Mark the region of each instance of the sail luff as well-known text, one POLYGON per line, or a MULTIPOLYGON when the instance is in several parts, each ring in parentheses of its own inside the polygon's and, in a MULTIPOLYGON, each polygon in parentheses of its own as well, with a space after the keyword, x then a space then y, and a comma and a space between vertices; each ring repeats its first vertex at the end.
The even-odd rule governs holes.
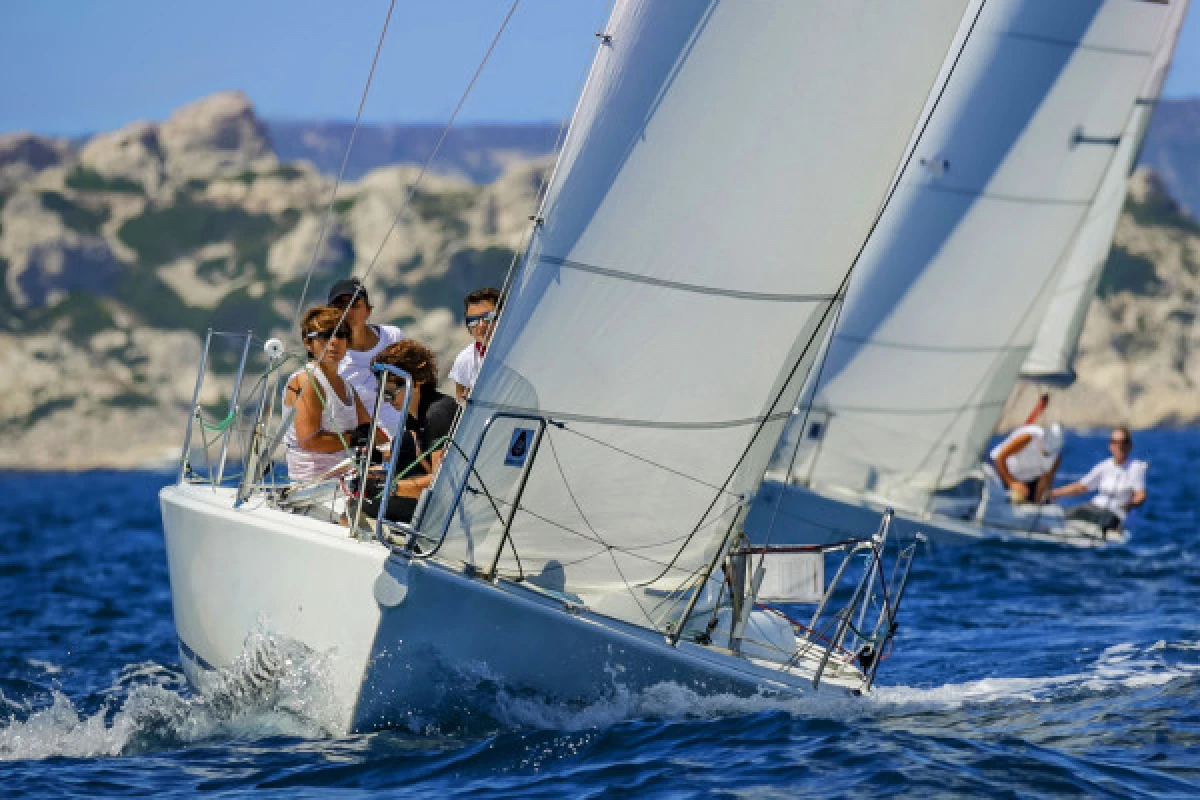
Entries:
POLYGON ((422 522, 427 532, 449 531, 439 557, 469 564, 490 563, 523 469, 530 472, 500 568, 539 585, 580 595, 595 609, 649 627, 662 628, 679 597, 739 514, 759 480, 776 433, 786 420, 827 324, 831 302, 872 226, 968 0, 915 0, 884 5, 869 0, 684 4, 623 0, 616 10, 544 204, 544 222, 511 290, 504 314, 422 522), (533 420, 497 419, 480 445, 487 421, 499 411, 551 419, 537 456, 512 451, 533 420), (460 504, 467 457, 479 444, 480 453, 460 504), (902 41, 894 34, 901 26, 913 33, 902 41))
POLYGON ((1070 254, 1035 341, 1021 370, 1022 378, 1064 387, 1075 381, 1073 363, 1086 318, 1104 269, 1125 201, 1129 176, 1134 168, 1165 81, 1188 8, 1188 0, 1176 0, 1159 44, 1149 79, 1130 111, 1130 118, 1112 162, 1070 254))

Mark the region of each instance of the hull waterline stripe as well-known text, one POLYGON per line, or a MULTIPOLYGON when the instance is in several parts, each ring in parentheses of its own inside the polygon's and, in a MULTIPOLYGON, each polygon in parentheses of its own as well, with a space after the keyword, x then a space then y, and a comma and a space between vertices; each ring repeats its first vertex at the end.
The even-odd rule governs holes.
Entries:
POLYGON ((832 294, 789 294, 756 292, 718 287, 712 287, 667 280, 598 266, 551 256, 542 256, 534 266, 549 265, 614 279, 688 292, 734 298, 760 301, 806 303, 831 302, 836 296, 832 294))
POLYGON ((181 637, 177 636, 177 642, 181 655, 190 660, 206 671, 216 671, 216 668, 195 652, 181 637))

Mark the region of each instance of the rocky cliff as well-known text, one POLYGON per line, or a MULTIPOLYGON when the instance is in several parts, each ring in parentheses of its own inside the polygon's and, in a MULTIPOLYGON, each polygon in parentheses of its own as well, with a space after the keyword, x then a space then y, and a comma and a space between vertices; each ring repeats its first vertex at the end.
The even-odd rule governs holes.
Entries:
MULTIPOLYGON (((1196 322, 1200 292, 1200 226, 1168 195, 1162 181, 1147 168, 1140 168, 1131 181, 1129 196, 1097 294, 1088 313, 1075 364, 1078 379, 1068 390, 1050 390, 1051 404, 1046 418, 1074 427, 1190 425, 1200 423, 1200 332, 1196 322)), ((1044 387, 1020 383, 1010 400, 1001 428, 1020 424, 1044 387)))
MULTIPOLYGON (((165 463, 175 457, 186 420, 204 330, 275 332, 298 349, 292 322, 310 264, 315 269, 307 304, 318 301, 335 278, 366 274, 377 320, 395 322, 439 351, 443 375, 467 336, 461 324, 461 296, 474 287, 500 284, 525 235, 536 194, 548 171, 548 161, 516 159, 508 150, 493 155, 490 165, 508 164, 498 179, 486 185, 431 173, 405 202, 419 171, 413 166, 379 167, 341 186, 331 207, 332 179, 306 161, 281 161, 270 133, 243 95, 225 92, 187 106, 162 123, 138 122, 79 144, 28 134, 0 135, 0 365, 7 379, 0 395, 0 468, 80 468, 165 463), (327 208, 332 215, 324 238, 320 234, 327 208)), ((1200 422, 1200 347, 1195 321, 1200 279, 1200 231, 1148 172, 1136 179, 1104 281, 1091 310, 1077 363, 1078 384, 1054 397, 1052 417, 1077 426, 1127 422, 1139 426, 1200 422)), ((232 358, 227 347, 214 362, 219 378, 207 385, 202 400, 219 413, 231 381, 232 358)), ((1017 388, 1008 419, 1024 416, 1035 390, 1017 388)))
MULTIPOLYGON (((395 322, 439 351, 444 374, 454 353, 468 340, 461 323, 461 298, 470 288, 500 284, 522 240, 547 163, 522 161, 486 187, 431 173, 412 191, 419 170, 410 166, 380 168, 341 186, 330 208, 333 181, 305 162, 283 163, 277 158, 266 129, 243 94, 223 93, 187 106, 162 123, 137 122, 79 146, 23 133, 0 138, 0 362, 7 377, 0 395, 0 467, 78 468, 140 465, 172 458, 182 436, 205 329, 280 333, 293 348, 299 345, 292 323, 310 262, 315 268, 306 306, 321 301, 334 279, 366 273, 376 319, 395 322), (331 223, 314 258, 327 208, 331 223)), ((214 404, 228 387, 231 358, 226 352, 215 364, 225 377, 209 384, 204 400, 214 404)))

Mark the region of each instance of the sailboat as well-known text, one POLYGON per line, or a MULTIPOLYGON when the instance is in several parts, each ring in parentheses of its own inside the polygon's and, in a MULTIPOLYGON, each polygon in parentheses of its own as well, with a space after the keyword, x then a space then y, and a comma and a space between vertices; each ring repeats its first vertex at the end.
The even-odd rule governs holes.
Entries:
POLYGON ((894 630, 913 549, 884 570, 887 516, 836 542, 815 542, 782 527, 760 536, 743 525, 773 450, 829 328, 838 294, 891 197, 925 102, 966 20, 967 0, 720 2, 671 3, 618 0, 607 26, 488 354, 435 482, 409 525, 377 522, 371 537, 335 521, 294 513, 299 495, 321 487, 275 486, 266 467, 275 456, 270 377, 257 402, 234 393, 235 408, 254 426, 240 486, 223 479, 229 431, 213 472, 188 468, 160 494, 175 620, 184 669, 195 682, 241 658, 247 637, 262 628, 330 658, 338 728, 359 729, 401 721, 462 698, 480 681, 570 704, 670 681, 703 693, 860 693, 869 690, 894 630), (843 555, 835 575, 794 599, 815 607, 803 624, 755 603, 773 554, 792 551, 843 555))
POLYGON ((1165 3, 1119 0, 1061 3, 1003 0, 986 3, 957 70, 942 83, 943 100, 928 117, 928 130, 899 182, 900 188, 855 272, 840 321, 773 469, 773 500, 794 523, 835 532, 861 523, 864 513, 894 505, 898 524, 944 541, 961 542, 987 537, 1043 540, 1097 547, 1128 538, 1085 523, 1068 522, 1057 505, 1010 504, 1003 486, 984 464, 984 449, 1019 376, 1066 377, 1087 309, 1108 253, 1132 169, 1188 7, 1186 0, 1165 3))

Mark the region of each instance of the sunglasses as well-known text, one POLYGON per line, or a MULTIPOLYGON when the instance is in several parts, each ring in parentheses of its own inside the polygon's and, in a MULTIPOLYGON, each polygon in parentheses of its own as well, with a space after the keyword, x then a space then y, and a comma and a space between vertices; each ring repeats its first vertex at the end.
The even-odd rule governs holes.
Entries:
POLYGON ((470 315, 466 316, 465 321, 466 327, 470 329, 484 322, 493 322, 497 317, 497 312, 494 310, 477 315, 470 315))
POLYGON ((343 329, 339 329, 331 332, 312 332, 307 335, 308 339, 328 340, 332 338, 347 340, 350 338, 350 331, 343 329))
POLYGON ((1109 444, 1121 447, 1127 447, 1130 443, 1128 439, 1120 438, 1111 438, 1109 444))
POLYGON ((402 398, 404 395, 404 387, 402 386, 396 388, 390 388, 386 389, 381 393, 385 402, 392 403, 396 400, 402 398))

